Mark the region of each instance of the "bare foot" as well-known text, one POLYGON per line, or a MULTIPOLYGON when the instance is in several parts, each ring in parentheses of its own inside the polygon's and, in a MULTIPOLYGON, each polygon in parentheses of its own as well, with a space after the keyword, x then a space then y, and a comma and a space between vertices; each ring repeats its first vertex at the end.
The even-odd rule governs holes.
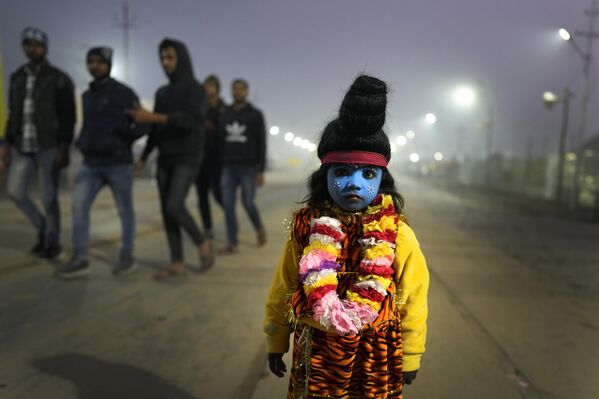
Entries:
POLYGON ((176 262, 171 262, 167 267, 160 270, 153 276, 156 280, 161 280, 183 274, 185 271, 185 266, 184 262, 178 261, 176 262))

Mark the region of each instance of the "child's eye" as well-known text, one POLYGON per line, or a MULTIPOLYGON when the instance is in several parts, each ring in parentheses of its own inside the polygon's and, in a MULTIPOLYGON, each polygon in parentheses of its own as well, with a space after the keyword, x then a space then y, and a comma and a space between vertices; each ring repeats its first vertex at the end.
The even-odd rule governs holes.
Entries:
POLYGON ((340 168, 335 168, 334 172, 335 176, 340 177, 349 175, 349 172, 347 168, 339 167, 340 168))
POLYGON ((367 179, 371 179, 375 178, 377 174, 375 169, 364 169, 363 172, 363 177, 367 179))

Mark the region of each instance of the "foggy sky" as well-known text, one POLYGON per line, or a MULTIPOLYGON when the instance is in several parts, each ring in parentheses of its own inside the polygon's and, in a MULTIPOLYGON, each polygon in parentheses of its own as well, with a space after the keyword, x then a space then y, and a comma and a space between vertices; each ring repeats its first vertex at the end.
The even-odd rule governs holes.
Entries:
MULTIPOLYGON (((360 1, 356 0, 254 0, 248 1, 130 0, 129 5, 138 25, 131 33, 131 61, 128 83, 144 98, 152 98, 157 87, 166 82, 157 58, 157 45, 163 37, 183 39, 191 50, 196 76, 202 80, 210 73, 216 73, 222 80, 225 99, 230 100, 229 81, 240 76, 250 81, 250 100, 264 112, 267 123, 314 140, 328 120, 334 118, 344 91, 359 72, 373 74, 391 85, 386 132, 392 138, 410 128, 417 132, 417 138, 393 156, 404 157, 413 150, 454 152, 456 144, 456 128, 464 125, 467 151, 482 154, 485 141, 479 128, 489 106, 493 109, 495 149, 512 154, 524 154, 528 137, 532 137, 534 152, 555 151, 560 119, 560 109, 548 111, 542 107, 541 95, 544 90, 560 91, 567 84, 577 93, 583 63, 569 45, 558 38, 556 30, 563 26, 572 31, 586 28, 588 21, 583 12, 590 4, 590 0, 455 0, 451 1, 415 0, 360 1), (476 107, 467 111, 460 109, 451 100, 451 91, 462 84, 482 87, 476 107), (439 122, 433 127, 425 126, 423 118, 426 112, 436 112, 439 122)), ((89 80, 84 63, 85 52, 90 46, 109 45, 115 49, 116 77, 121 77, 122 33, 114 26, 123 4, 118 0, 94 1, 56 0, 0 0, 0 31, 5 77, 24 62, 19 36, 23 27, 31 25, 45 30, 50 36, 49 57, 51 62, 68 72, 82 91, 89 80)), ((587 137, 599 129, 597 95, 592 95, 587 137)), ((570 128, 574 133, 578 120, 577 107, 574 103, 570 128)), ((599 66, 595 63, 593 67, 594 77, 599 66)), ((594 49, 599 55, 599 39, 594 49)))

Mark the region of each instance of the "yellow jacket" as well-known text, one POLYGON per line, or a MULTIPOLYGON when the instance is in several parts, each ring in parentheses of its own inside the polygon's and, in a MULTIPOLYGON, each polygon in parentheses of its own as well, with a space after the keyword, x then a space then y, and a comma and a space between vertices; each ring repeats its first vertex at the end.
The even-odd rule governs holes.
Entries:
MULTIPOLYGON (((428 312, 427 303, 427 296, 429 281, 429 275, 425 260, 414 232, 406 223, 400 221, 397 233, 394 265, 396 270, 395 281, 397 288, 399 309, 401 317, 403 354, 403 371, 417 371, 420 367, 420 359, 425 350, 426 333, 427 329, 426 322, 428 312)), ((275 272, 266 305, 263 328, 267 338, 267 353, 286 353, 289 349, 289 337, 294 328, 286 316, 287 308, 286 302, 290 294, 297 289, 298 281, 299 259, 293 238, 288 238, 278 265, 275 272)), ((300 320, 322 330, 324 328, 311 318, 305 317, 300 320)))

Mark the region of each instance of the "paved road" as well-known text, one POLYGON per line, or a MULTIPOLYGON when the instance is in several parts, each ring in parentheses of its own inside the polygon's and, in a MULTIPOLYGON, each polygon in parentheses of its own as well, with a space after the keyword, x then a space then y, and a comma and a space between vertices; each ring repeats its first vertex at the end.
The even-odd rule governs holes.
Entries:
MULTIPOLYGON (((303 193, 302 184, 290 174, 267 176, 271 183, 257 195, 270 238, 266 247, 258 248, 246 217, 240 212, 243 238, 240 255, 219 257, 215 269, 203 274, 193 273, 159 284, 150 278, 154 270, 167 262, 165 238, 161 228, 155 189, 151 181, 138 181, 135 192, 138 218, 137 254, 142 267, 135 275, 114 279, 109 269, 118 252, 119 224, 109 193, 103 193, 93 210, 92 274, 83 281, 62 282, 51 277, 54 265, 33 261, 24 254, 33 236, 19 213, 6 201, 0 201, 0 394, 0 398, 170 398, 283 398, 287 382, 264 373, 264 346, 261 332, 262 306, 284 237, 283 220, 303 193)), ((518 212, 483 197, 435 188, 403 177, 399 184, 408 201, 408 214, 431 266, 429 342, 421 373, 413 386, 406 389, 406 398, 561 398, 593 399, 599 397, 599 304, 597 270, 599 227, 518 212)), ((215 212, 218 245, 223 245, 222 212, 215 212)), ((70 237, 67 195, 62 200, 65 216, 65 238, 70 237)), ((185 248, 190 266, 198 264, 192 246, 185 248)), ((196 196, 190 195, 191 206, 196 196)))

